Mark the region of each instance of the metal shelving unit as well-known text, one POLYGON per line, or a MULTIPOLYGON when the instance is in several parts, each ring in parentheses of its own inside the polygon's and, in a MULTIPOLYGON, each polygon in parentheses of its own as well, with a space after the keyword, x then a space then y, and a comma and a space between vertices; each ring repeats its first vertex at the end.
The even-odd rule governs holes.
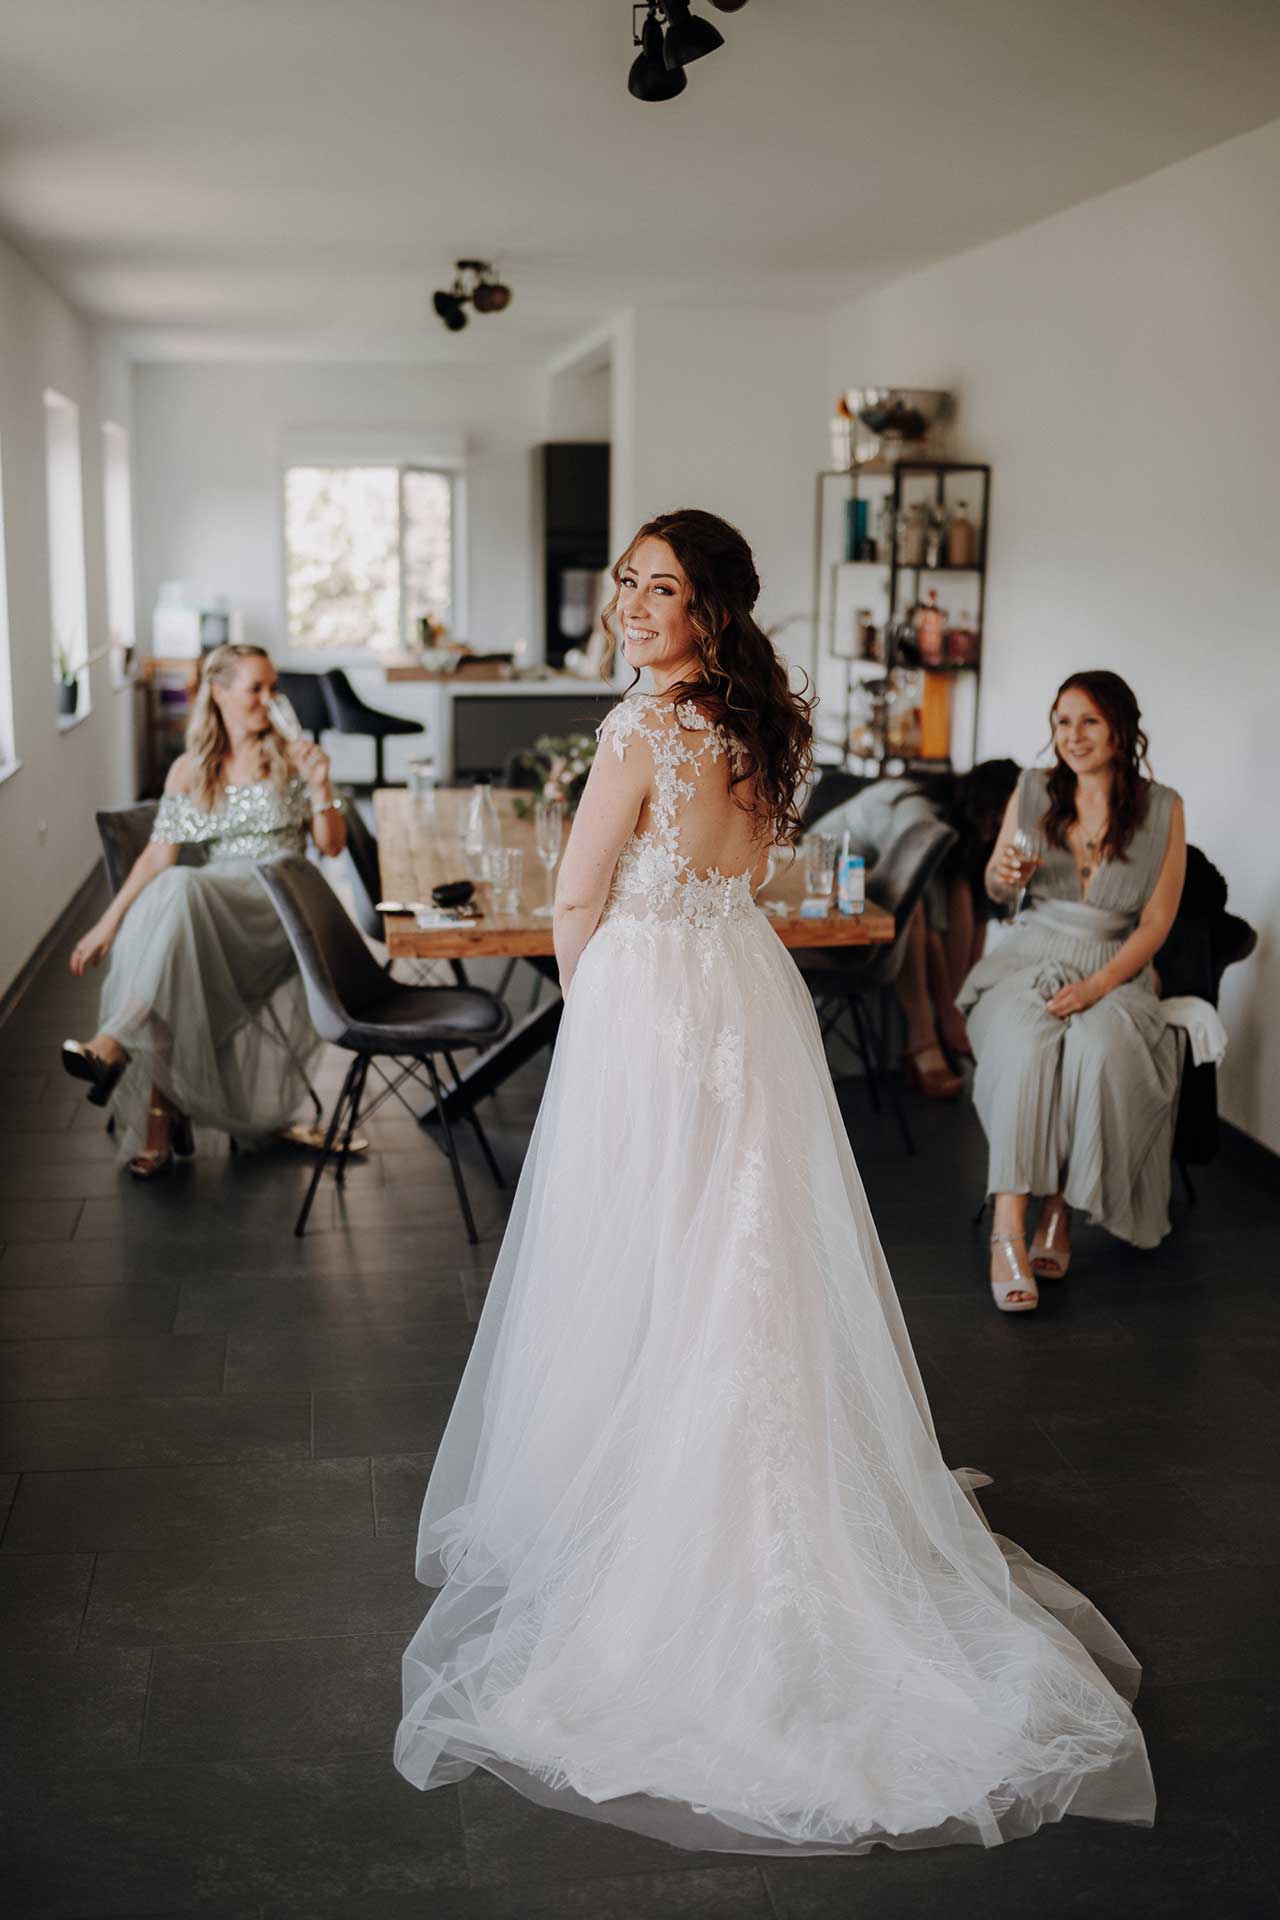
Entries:
POLYGON ((952 766, 956 723, 949 707, 949 752, 945 758, 908 760, 888 750, 887 689, 894 668, 917 666, 897 658, 893 635, 936 582, 940 598, 944 582, 970 581, 977 652, 972 663, 919 664, 918 671, 971 681, 969 762, 976 756, 978 708, 985 619, 985 592, 990 514, 991 467, 983 462, 904 459, 893 464, 876 461, 844 470, 827 469, 816 476, 814 583, 818 644, 823 656, 844 666, 844 708, 840 742, 824 741, 839 748, 843 768, 876 776, 906 770, 938 770, 952 766), (852 501, 866 500, 869 520, 882 502, 891 502, 895 530, 905 509, 920 503, 937 510, 952 509, 961 498, 972 504, 977 543, 972 567, 905 562, 901 557, 902 538, 897 532, 890 555, 871 559, 843 558, 852 501), (870 756, 854 756, 850 746, 855 691, 883 682, 877 722, 879 752, 870 756), (886 659, 863 660, 838 644, 841 631, 851 632, 850 615, 853 604, 871 606, 883 635, 886 659))

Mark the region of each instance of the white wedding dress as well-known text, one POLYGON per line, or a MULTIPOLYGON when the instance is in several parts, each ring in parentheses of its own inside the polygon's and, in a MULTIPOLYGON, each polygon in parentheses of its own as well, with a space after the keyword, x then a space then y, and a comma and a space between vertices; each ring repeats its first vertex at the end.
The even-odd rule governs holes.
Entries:
POLYGON ((1144 1745, 1129 1706, 1138 1670, 1126 1647, 1084 1597, 988 1529, 969 1488, 984 1476, 947 1470, 833 1091, 808 990, 741 873, 695 872, 680 849, 703 804, 722 806, 734 744, 695 711, 631 696, 603 722, 601 751, 652 751, 651 824, 623 850, 605 912, 572 981, 548 1084, 477 1334, 427 1491, 419 1536, 418 1577, 440 1591, 406 1653, 396 1766, 423 1789, 487 1768, 534 1799, 691 1847, 783 1854, 1010 1840, 1068 1812, 1149 1825, 1155 1801, 1144 1745))

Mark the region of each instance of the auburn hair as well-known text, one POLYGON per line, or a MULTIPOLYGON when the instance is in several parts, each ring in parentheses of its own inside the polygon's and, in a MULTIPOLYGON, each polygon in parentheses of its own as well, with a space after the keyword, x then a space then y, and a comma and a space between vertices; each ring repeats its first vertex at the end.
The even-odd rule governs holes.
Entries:
POLYGON ((812 765, 812 705, 806 676, 802 693, 791 687, 787 667, 752 614, 761 587, 750 547, 740 531, 713 513, 685 507, 657 516, 642 525, 611 570, 615 590, 602 615, 611 655, 617 641, 614 625, 621 580, 639 543, 650 537, 670 545, 688 581, 685 607, 693 632, 697 666, 665 695, 674 704, 689 700, 712 722, 723 726, 743 750, 730 786, 751 780, 755 804, 747 809, 764 815, 776 843, 794 846, 805 831, 796 796, 812 765))
MULTIPOLYGON (((1099 851, 1099 859, 1123 860, 1135 834, 1146 818, 1150 791, 1150 768, 1147 762, 1148 743, 1135 694, 1120 676, 1108 670, 1087 670, 1070 675, 1059 687, 1050 709, 1051 746, 1058 702, 1068 690, 1080 690, 1106 721, 1113 741, 1112 786, 1107 827, 1099 851)), ((1077 776, 1055 751, 1054 764, 1047 777, 1049 800, 1042 827, 1049 844, 1065 849, 1068 831, 1077 818, 1077 776)))

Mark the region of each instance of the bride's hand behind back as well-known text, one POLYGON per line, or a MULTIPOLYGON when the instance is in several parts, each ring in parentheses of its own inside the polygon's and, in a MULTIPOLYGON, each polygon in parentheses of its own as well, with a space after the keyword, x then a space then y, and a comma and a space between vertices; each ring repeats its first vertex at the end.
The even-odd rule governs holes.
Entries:
POLYGON ((110 952, 114 939, 114 930, 98 923, 75 945, 70 960, 70 971, 77 977, 81 976, 90 968, 99 966, 110 952))

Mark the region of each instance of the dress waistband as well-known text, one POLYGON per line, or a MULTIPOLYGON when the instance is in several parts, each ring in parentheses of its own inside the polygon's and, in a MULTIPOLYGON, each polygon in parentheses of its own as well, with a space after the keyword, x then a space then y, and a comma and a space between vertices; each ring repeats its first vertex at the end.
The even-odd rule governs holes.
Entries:
POLYGON ((1081 901, 1051 898, 1032 900, 1026 917, 1040 928, 1061 932, 1076 938, 1101 942, 1124 940, 1137 924, 1137 916, 1102 909, 1081 901))

